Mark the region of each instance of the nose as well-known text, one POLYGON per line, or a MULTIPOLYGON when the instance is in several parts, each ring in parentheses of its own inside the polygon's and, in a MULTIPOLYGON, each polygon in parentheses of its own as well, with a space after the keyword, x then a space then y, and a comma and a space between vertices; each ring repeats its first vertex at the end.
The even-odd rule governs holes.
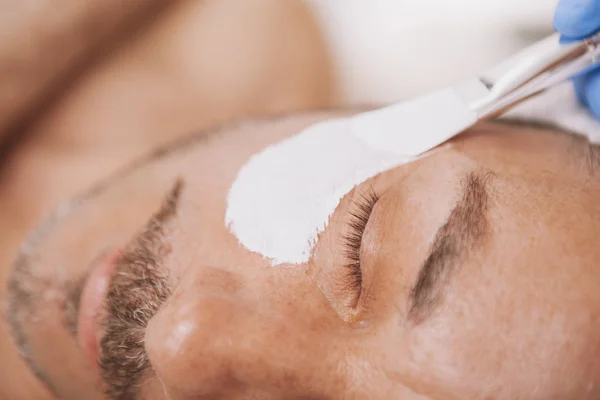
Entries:
POLYGON ((307 329, 306 318, 300 316, 294 301, 282 302, 270 293, 263 293, 238 277, 224 271, 206 270, 201 281, 190 281, 178 287, 171 298, 150 322, 146 332, 145 345, 151 364, 169 399, 225 398, 229 399, 246 398, 260 394, 258 398, 273 398, 267 395, 279 393, 278 398, 306 398, 305 391, 311 391, 309 398, 325 398, 321 393, 313 393, 317 385, 311 384, 321 371, 329 370, 328 374, 335 380, 322 355, 314 354, 319 349, 325 349, 324 336, 317 328, 307 329))

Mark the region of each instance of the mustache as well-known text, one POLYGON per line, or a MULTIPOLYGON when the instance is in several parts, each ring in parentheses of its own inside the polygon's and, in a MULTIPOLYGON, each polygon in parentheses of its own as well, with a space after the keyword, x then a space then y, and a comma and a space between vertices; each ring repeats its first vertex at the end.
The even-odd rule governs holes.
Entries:
POLYGON ((139 390, 151 367, 145 348, 144 338, 147 324, 172 293, 168 278, 169 274, 163 263, 166 256, 170 253, 171 249, 166 237, 166 224, 176 216, 178 203, 183 186, 183 181, 179 179, 169 193, 156 214, 150 219, 145 228, 126 248, 117 261, 109 286, 100 319, 100 328, 103 334, 99 342, 99 369, 105 385, 104 392, 110 398, 116 400, 132 400, 138 397, 139 390))

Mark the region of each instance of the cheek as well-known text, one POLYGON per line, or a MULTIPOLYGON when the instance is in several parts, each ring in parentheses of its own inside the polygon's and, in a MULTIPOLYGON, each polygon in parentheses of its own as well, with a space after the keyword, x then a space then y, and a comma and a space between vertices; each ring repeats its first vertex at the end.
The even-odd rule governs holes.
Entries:
POLYGON ((253 398, 253 390, 260 388, 267 393, 287 393, 280 398, 296 398, 295 393, 309 393, 308 389, 316 388, 326 393, 340 377, 336 371, 339 360, 343 360, 344 340, 334 333, 340 330, 318 292, 303 272, 296 269, 288 271, 269 269, 260 273, 242 272, 235 274, 210 268, 202 268, 195 271, 194 276, 186 277, 162 310, 153 318, 146 331, 146 347, 154 369, 167 392, 174 397, 195 398, 203 394, 208 395, 227 394, 222 398, 243 398, 253 398))
POLYGON ((600 354, 599 328, 600 296, 591 297, 587 287, 575 277, 569 282, 554 273, 555 268, 547 262, 548 272, 546 276, 515 256, 507 265, 507 257, 500 257, 503 263, 495 263, 495 257, 487 255, 485 264, 482 260, 474 260, 466 265, 446 293, 443 306, 433 319, 418 327, 410 334, 413 357, 429 387, 443 394, 442 398, 473 398, 485 394, 495 399, 597 398, 598 393, 590 392, 600 376, 600 368, 597 361, 600 354))

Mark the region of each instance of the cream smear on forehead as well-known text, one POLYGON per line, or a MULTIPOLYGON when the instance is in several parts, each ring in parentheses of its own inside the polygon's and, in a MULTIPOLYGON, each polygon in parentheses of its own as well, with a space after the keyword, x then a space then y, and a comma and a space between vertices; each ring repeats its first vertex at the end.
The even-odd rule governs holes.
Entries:
POLYGON ((319 233, 324 230, 330 217, 344 196, 357 185, 382 172, 414 160, 413 157, 376 149, 371 147, 352 133, 353 125, 365 129, 364 124, 355 125, 352 118, 327 121, 314 125, 294 136, 279 143, 270 146, 254 156, 242 167, 228 193, 225 223, 243 246, 270 259, 274 265, 286 263, 303 263, 308 261, 319 233))

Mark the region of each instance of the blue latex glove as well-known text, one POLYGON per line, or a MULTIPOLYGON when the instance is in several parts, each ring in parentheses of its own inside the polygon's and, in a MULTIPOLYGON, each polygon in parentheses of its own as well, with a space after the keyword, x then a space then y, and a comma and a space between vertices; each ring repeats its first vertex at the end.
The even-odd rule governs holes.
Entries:
MULTIPOLYGON (((556 10, 554 20, 555 29, 562 34, 562 40, 566 41, 584 38, 600 30, 600 0, 559 0, 556 10)), ((575 78, 574 82, 577 95, 582 103, 590 109, 596 117, 600 119, 600 68, 575 78)))

